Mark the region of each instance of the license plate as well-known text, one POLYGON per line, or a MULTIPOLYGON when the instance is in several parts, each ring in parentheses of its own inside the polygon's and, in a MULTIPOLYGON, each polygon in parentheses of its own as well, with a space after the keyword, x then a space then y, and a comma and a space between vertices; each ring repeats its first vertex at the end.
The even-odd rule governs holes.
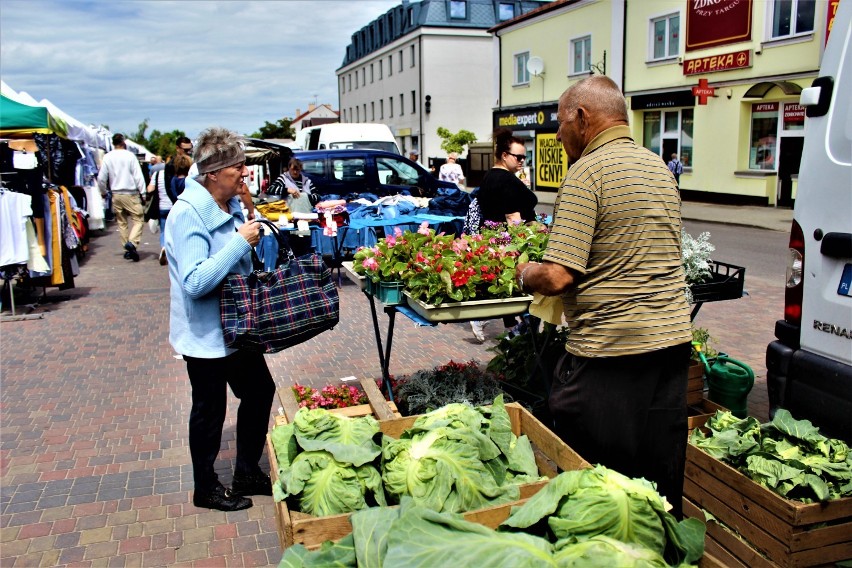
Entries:
POLYGON ((852 297, 852 264, 849 263, 845 264, 840 283, 838 289, 838 294, 852 297))

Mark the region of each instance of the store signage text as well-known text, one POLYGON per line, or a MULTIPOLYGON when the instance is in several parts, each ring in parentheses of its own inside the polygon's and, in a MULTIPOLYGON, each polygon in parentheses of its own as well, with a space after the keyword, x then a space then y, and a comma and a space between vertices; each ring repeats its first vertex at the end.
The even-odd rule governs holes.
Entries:
POLYGON ((517 108, 510 111, 495 112, 493 118, 495 127, 507 127, 514 130, 519 130, 528 129, 533 130, 546 129, 556 129, 558 125, 557 118, 557 104, 538 107, 517 108))
POLYGON ((549 187, 558 188, 567 173, 568 167, 568 160, 561 143, 556 138, 556 133, 541 133, 536 136, 536 159, 535 163, 536 177, 536 187, 549 187))
POLYGON ((752 105, 752 112, 773 112, 777 111, 779 107, 779 103, 775 102, 771 103, 757 103, 752 105))
POLYGON ((827 8, 826 26, 825 35, 825 43, 827 43, 830 34, 835 20, 837 11, 839 7, 839 0, 829 0, 827 8))
POLYGON ((692 87, 692 94, 698 98, 698 105, 707 105, 707 97, 715 97, 715 88, 708 85, 707 79, 701 78, 697 86, 692 87))
POLYGON ((683 74, 687 76, 689 75, 732 70, 746 68, 751 66, 752 54, 751 50, 741 50, 741 51, 686 60, 683 63, 683 74))
POLYGON ((752 6, 752 0, 688 0, 687 4, 686 25, 686 51, 690 51, 749 40, 751 36, 752 6))
POLYGON ((805 108, 799 104, 793 103, 789 103, 784 105, 783 119, 785 123, 803 123, 805 119, 805 108))

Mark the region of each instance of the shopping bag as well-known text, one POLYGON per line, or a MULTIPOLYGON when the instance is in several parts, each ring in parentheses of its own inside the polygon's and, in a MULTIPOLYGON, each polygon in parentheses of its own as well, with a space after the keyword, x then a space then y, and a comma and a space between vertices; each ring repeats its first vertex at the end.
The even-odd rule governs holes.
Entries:
POLYGON ((221 319, 225 343, 228 347, 248 349, 268 353, 273 353, 304 342, 333 327, 339 322, 339 297, 329 269, 323 262, 321 257, 313 253, 298 257, 294 256, 285 238, 272 223, 261 221, 272 230, 279 242, 279 264, 274 270, 266 271, 256 254, 252 251, 255 270, 249 275, 229 274, 224 281, 220 297, 221 319))

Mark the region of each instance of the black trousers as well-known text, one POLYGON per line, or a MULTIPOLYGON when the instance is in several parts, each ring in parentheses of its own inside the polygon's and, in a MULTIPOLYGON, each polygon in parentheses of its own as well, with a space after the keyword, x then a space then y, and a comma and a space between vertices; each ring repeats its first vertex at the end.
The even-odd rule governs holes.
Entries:
POLYGON ((235 474, 248 474, 256 471, 263 451, 275 389, 275 385, 264 358, 263 354, 241 350, 227 357, 212 359, 204 359, 184 356, 192 389, 192 405, 189 421, 189 442, 196 492, 208 492, 218 485, 218 477, 214 470, 214 464, 220 449, 227 404, 227 385, 240 401, 238 409, 236 431, 236 457, 235 474))
POLYGON ((641 477, 656 483, 658 491, 673 505, 672 513, 680 519, 687 434, 687 418, 686 397, 690 344, 683 344, 644 354, 605 358, 584 358, 566 354, 557 366, 549 404, 557 434, 586 460, 593 464, 600 464, 631 477, 641 477))

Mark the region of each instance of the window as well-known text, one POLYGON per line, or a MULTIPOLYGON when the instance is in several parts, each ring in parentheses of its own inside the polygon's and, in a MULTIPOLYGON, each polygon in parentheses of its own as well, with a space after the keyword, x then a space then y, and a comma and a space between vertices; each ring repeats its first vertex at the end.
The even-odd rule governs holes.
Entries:
POLYGON ((571 69, 568 75, 590 73, 591 57, 591 36, 584 36, 586 37, 571 40, 570 44, 571 52, 571 69))
POLYGON ((347 79, 348 91, 351 91, 352 89, 351 77, 351 73, 347 75, 347 79))
POLYGON ((343 121, 344 123, 347 122, 347 113, 346 109, 343 109, 343 121))
POLYGON ((530 80, 529 73, 527 69, 527 64, 529 60, 529 51, 514 55, 514 85, 521 85, 528 84, 530 80))
POLYGON ((387 100, 389 100, 389 116, 391 119, 394 115, 394 110, 393 97, 391 97, 387 100))
POLYGON ((815 0, 773 0, 772 5, 772 20, 771 39, 811 32, 814 30, 815 0))
POLYGON ((390 185, 397 185, 413 187, 418 185, 419 181, 419 174, 418 170, 406 163, 398 159, 381 157, 376 160, 377 170, 378 176, 381 184, 390 185))
POLYGON ((380 102, 380 120, 383 120, 384 118, 384 100, 382 99, 378 102, 380 102))
POLYGON ((380 81, 383 77, 383 65, 382 60, 377 61, 378 69, 378 78, 380 81))
POLYGON ((355 182, 360 181, 364 181, 366 177, 366 171, 365 160, 362 158, 342 158, 342 159, 332 159, 332 170, 334 178, 340 181, 355 182))
POLYGON ((415 22, 414 17, 414 13, 413 8, 409 8, 408 10, 408 14, 409 26, 414 26, 415 22))
POLYGON ((414 67, 415 65, 415 46, 411 44, 410 49, 410 67, 414 67))
POLYGON ((389 64, 388 68, 389 70, 388 75, 391 76, 393 72, 393 62, 392 55, 390 55, 388 56, 389 64))
POLYGON ((399 101, 400 107, 399 114, 400 116, 404 115, 404 103, 403 94, 399 94, 399 101))
POLYGON ((355 122, 361 122, 360 117, 360 111, 359 107, 356 106, 355 109, 356 114, 355 115, 355 122))
POLYGON ((417 91, 413 90, 411 92, 411 102, 412 114, 416 114, 417 109, 416 92, 417 91))
POLYGON ((399 72, 402 72, 403 70, 403 50, 399 50, 398 57, 399 55, 399 72))
POLYGON ((671 154, 677 154, 681 157, 684 167, 691 167, 693 160, 693 108, 678 110, 656 111, 645 112, 643 118, 643 146, 660 156, 667 163, 671 158, 671 154))
POLYGON ((749 168, 761 170, 776 170, 776 159, 779 110, 779 102, 771 103, 756 103, 752 105, 751 136, 749 159, 749 168))
POLYGON ((364 121, 368 120, 367 119, 367 106, 365 102, 363 105, 363 113, 364 121))
POLYGON ((464 0, 450 0, 449 4, 450 6, 450 19, 467 19, 467 2, 464 0))
POLYGON ((371 63, 370 68, 370 82, 373 83, 374 81, 374 64, 371 63))
POLYGON ((515 17, 515 7, 513 3, 501 2, 498 7, 498 18, 500 22, 504 21, 509 20, 515 17))
POLYGON ((303 172, 308 174, 312 178, 320 178, 324 177, 324 159, 304 159, 302 162, 302 168, 303 172))
POLYGON ((371 102, 371 121, 375 121, 376 120, 375 115, 375 102, 371 102))
POLYGON ((361 81, 362 86, 365 86, 366 84, 366 68, 362 68, 362 74, 361 72, 362 78, 362 83, 361 81))
POLYGON ((679 14, 672 14, 651 20, 651 59, 654 60, 664 59, 677 56, 679 52, 679 14))

